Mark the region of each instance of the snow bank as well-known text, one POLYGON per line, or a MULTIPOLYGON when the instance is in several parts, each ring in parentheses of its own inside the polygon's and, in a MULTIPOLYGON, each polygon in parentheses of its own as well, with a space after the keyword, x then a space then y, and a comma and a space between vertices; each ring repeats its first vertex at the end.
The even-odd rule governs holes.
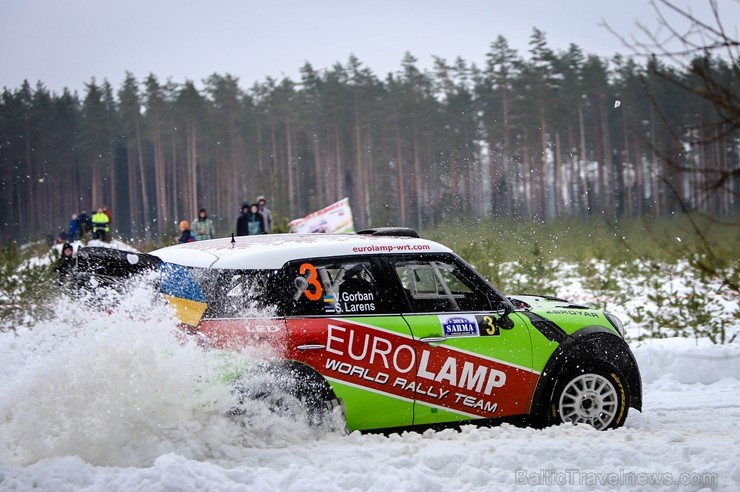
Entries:
POLYGON ((715 383, 729 377, 734 378, 740 376, 740 343, 721 345, 714 345, 706 340, 701 340, 674 338, 673 339, 651 340, 633 344, 633 350, 638 361, 644 384, 648 384, 660 381, 672 381, 684 384, 691 384, 698 383, 708 385, 715 383))

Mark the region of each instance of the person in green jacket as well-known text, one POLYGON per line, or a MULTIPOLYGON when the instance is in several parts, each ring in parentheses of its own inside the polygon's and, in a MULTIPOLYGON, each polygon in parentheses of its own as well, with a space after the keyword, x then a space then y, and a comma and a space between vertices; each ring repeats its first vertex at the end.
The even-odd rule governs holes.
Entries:
POLYGON ((104 212, 102 208, 98 208, 96 213, 91 217, 92 227, 92 235, 93 239, 98 239, 106 242, 110 242, 110 219, 106 213, 104 212))
POLYGON ((207 212, 205 208, 201 208, 198 213, 198 217, 191 222, 191 229, 196 241, 201 241, 215 238, 213 222, 207 215, 207 212))

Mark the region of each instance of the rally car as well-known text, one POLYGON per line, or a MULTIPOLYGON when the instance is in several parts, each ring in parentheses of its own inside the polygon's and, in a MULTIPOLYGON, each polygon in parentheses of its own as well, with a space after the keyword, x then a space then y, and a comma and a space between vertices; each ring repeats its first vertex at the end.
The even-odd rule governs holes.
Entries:
POLYGON ((589 424, 600 430, 623 425, 630 407, 640 410, 642 401, 641 379, 635 358, 625 341, 621 322, 611 314, 552 297, 536 296, 505 296, 450 249, 438 243, 420 238, 415 231, 403 228, 379 228, 348 235, 296 234, 236 237, 171 246, 150 253, 161 260, 161 289, 187 328, 214 350, 248 351, 259 356, 276 389, 288 393, 315 415, 340 405, 348 430, 377 430, 512 421, 537 426, 567 422, 589 424))

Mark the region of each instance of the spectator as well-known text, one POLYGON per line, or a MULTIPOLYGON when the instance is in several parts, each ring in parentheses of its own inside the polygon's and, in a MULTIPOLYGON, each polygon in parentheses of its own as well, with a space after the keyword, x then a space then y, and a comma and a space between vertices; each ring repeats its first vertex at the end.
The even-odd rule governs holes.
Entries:
POLYGON ((266 206, 266 200, 264 196, 259 196, 258 201, 259 213, 263 216, 264 229, 265 233, 270 233, 272 229, 273 225, 273 218, 270 210, 266 206))
POLYGON ((78 218, 77 214, 72 213, 71 220, 69 226, 68 236, 70 241, 76 241, 79 239, 78 230, 79 225, 78 218))
POLYGON ((92 224, 91 219, 86 210, 87 209, 82 208, 77 218, 78 224, 77 226, 78 236, 80 240, 84 239, 85 235, 92 230, 92 224))
POLYGON ((93 239, 98 239, 107 242, 111 241, 109 235, 110 235, 109 218, 100 207, 91 219, 92 223, 92 233, 93 239))
POLYGON ((58 282, 60 286, 64 286, 70 282, 67 282, 73 278, 74 260, 73 256, 74 250, 71 244, 65 242, 62 248, 62 254, 55 269, 58 274, 58 282))
POLYGON ((265 234, 265 228, 263 216, 259 213, 259 207, 257 203, 251 205, 250 210, 247 216, 247 221, 248 235, 256 235, 265 234))
POLYGON ((191 233, 190 228, 189 222, 184 220, 180 222, 179 226, 181 233, 177 241, 182 244, 187 243, 193 242, 196 240, 191 233))
POLYGON ((112 228, 112 215, 110 211, 109 210, 107 205, 103 205, 102 208, 103 213, 105 213, 109 220, 108 221, 109 228, 112 228))
POLYGON ((248 227, 248 218, 250 211, 250 207, 248 204, 244 203, 241 208, 241 214, 237 220, 236 227, 236 236, 245 236, 249 234, 248 227))
POLYGON ((205 208, 201 208, 199 211, 198 216, 192 223, 192 229, 196 241, 201 241, 215 238, 213 225, 213 221, 207 216, 207 212, 205 208))

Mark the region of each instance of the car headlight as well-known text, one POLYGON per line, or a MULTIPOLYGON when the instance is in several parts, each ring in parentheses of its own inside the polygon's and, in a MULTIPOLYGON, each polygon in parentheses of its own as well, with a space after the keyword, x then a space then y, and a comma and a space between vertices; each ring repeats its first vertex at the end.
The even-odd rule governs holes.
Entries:
POLYGON ((608 312, 603 312, 608 320, 623 338, 625 338, 625 332, 624 327, 622 321, 618 317, 613 314, 608 312))

